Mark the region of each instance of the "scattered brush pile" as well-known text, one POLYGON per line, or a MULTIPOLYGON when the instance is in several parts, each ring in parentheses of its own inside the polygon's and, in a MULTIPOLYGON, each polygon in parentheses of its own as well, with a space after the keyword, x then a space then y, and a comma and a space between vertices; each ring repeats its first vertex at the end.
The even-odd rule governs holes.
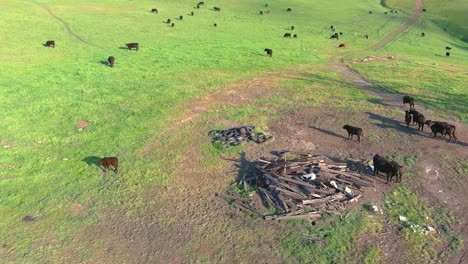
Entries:
POLYGON ((248 185, 253 186, 266 208, 275 208, 277 213, 264 216, 250 205, 252 200, 230 195, 219 195, 231 200, 239 208, 269 220, 294 219, 305 219, 313 221, 328 213, 341 214, 345 209, 346 204, 362 197, 363 188, 373 187, 374 181, 368 176, 361 175, 366 169, 366 165, 362 162, 337 163, 325 156, 285 152, 276 160, 260 160, 256 163, 254 175, 244 176, 239 182, 245 189, 248 185))
POLYGON ((271 136, 267 136, 263 133, 255 133, 255 126, 241 126, 243 127, 238 127, 225 130, 212 130, 207 134, 212 137, 212 142, 213 144, 217 143, 221 144, 225 148, 232 146, 236 146, 244 142, 253 141, 257 143, 262 143, 272 138, 271 136))

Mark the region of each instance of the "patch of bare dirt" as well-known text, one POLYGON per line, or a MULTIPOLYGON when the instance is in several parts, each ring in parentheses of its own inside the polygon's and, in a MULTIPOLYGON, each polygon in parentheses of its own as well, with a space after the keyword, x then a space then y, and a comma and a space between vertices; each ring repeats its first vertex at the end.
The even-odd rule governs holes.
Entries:
POLYGON ((85 210, 87 209, 84 205, 77 203, 72 203, 68 211, 70 215, 74 217, 79 217, 83 218, 87 216, 88 216, 88 212, 85 210))
POLYGON ((91 124, 91 122, 82 120, 80 122, 79 120, 76 124, 77 127, 81 128, 85 128, 90 126, 91 124))

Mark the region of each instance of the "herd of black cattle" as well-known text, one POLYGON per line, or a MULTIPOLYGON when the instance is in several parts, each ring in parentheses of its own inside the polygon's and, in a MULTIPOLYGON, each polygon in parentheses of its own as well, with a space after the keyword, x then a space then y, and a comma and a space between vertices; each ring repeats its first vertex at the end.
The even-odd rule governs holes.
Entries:
MULTIPOLYGON (((415 110, 414 98, 409 96, 403 96, 403 105, 408 104, 409 106, 409 110, 405 110, 405 122, 408 128, 412 122, 418 125, 418 130, 423 131, 425 125, 427 125, 431 130, 434 137, 439 133, 444 136, 449 135, 449 142, 456 141, 456 134, 455 136, 456 127, 446 122, 426 120, 423 114, 415 110)), ((375 176, 380 172, 386 173, 387 177, 387 184, 394 177, 396 177, 395 182, 401 182, 402 170, 403 167, 395 161, 390 161, 377 154, 373 156, 374 176, 375 176)), ((118 157, 106 157, 99 160, 99 165, 104 171, 113 167, 114 173, 118 172, 118 157)), ((346 125, 342 128, 348 131, 348 139, 352 140, 354 135, 358 136, 356 141, 360 142, 363 132, 362 128, 346 125)), ((127 43, 126 46, 129 50, 134 49, 138 51, 139 49, 139 43, 127 43)), ((48 40, 44 46, 55 48, 55 40, 48 40)), ((107 59, 110 67, 113 67, 115 62, 115 57, 111 56, 107 59)), ((340 35, 344 34, 340 32, 331 35, 330 39, 334 39, 338 40, 340 35)), ((263 49, 270 58, 273 54, 273 50, 268 48, 263 49)), ((176 26, 170 19, 167 19, 166 23, 172 27, 176 26)), ((446 47, 446 57, 450 56, 451 47, 446 47)), ((291 33, 285 33, 283 38, 291 38, 291 33)), ((199 2, 196 6, 197 9, 204 5, 204 2, 199 2)), ((221 8, 217 7, 213 7, 213 11, 221 12, 221 8)), ((154 8, 150 12, 158 14, 159 13, 158 9, 154 8)), ((338 48, 345 48, 347 44, 341 43, 338 48)), ((335 32, 336 28, 331 24, 330 29, 335 32)), ((286 12, 292 12, 292 8, 287 8, 286 12)), ((261 10, 258 14, 262 15, 265 13, 261 10)), ((397 11, 392 9, 391 13, 397 13, 397 11)), ((295 27, 291 25, 291 30, 294 31, 295 27)), ((271 9, 264 12, 267 13, 271 13, 271 9)), ((194 16, 194 12, 190 12, 190 16, 194 16)), ((179 16, 179 20, 183 20, 183 16, 179 16)), ((293 34, 293 38, 297 38, 297 34, 293 34)), ((366 34, 364 37, 367 39, 370 37, 366 34)), ((268 3, 263 6, 268 8, 268 3)), ((426 33, 422 33, 423 38, 426 33)), ((216 22, 213 26, 217 27, 216 22)), ((368 14, 372 14, 371 10, 368 14)))

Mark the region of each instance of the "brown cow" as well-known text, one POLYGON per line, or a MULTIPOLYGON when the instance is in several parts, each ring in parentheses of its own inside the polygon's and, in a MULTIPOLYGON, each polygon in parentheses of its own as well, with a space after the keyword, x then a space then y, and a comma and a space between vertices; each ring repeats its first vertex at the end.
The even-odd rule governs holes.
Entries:
POLYGON ((115 58, 113 56, 109 56, 111 57, 108 57, 109 66, 112 67, 113 67, 115 62, 115 58))
POLYGON ((339 48, 346 48, 346 44, 343 43, 339 45, 339 48))
POLYGON ((105 173, 107 169, 111 169, 113 166, 115 174, 116 173, 118 173, 118 164, 119 162, 117 157, 104 157, 99 161, 99 165, 103 170, 105 173))

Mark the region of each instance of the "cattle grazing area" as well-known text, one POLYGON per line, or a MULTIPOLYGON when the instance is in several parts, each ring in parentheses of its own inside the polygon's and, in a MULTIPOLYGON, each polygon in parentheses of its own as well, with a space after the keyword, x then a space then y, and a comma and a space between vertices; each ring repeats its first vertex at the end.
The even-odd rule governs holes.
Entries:
POLYGON ((35 1, 1 0, 0 5, 0 99, 0 169, 0 263, 431 263, 466 263, 468 205, 464 198, 468 187, 467 86, 468 81, 467 6, 463 1, 407 0, 322 2, 297 0, 254 1, 118 0, 35 1), (352 176, 335 178, 336 187, 328 180, 314 181, 303 175, 311 174, 309 163, 303 173, 277 154, 294 152, 325 156, 328 164, 343 165, 352 176), (294 181, 281 179, 273 196, 288 194, 287 207, 263 204, 255 181, 248 179, 259 160, 276 162, 275 177, 282 177, 295 169, 294 181), (281 214, 317 208, 301 201, 320 199, 321 217, 311 222, 298 219, 276 219, 281 214), (256 126, 248 139, 244 133, 224 136, 214 145, 208 132, 256 126), (250 213, 215 193, 249 200, 249 207, 262 214, 250 213), (356 198, 355 194, 363 196, 341 207, 339 203, 356 198), (352 196, 345 194, 344 184, 354 192, 352 196), (352 164, 360 164, 362 170, 352 170, 352 164), (304 192, 302 182, 315 193, 304 192), (279 221, 266 221, 267 215, 279 221))

